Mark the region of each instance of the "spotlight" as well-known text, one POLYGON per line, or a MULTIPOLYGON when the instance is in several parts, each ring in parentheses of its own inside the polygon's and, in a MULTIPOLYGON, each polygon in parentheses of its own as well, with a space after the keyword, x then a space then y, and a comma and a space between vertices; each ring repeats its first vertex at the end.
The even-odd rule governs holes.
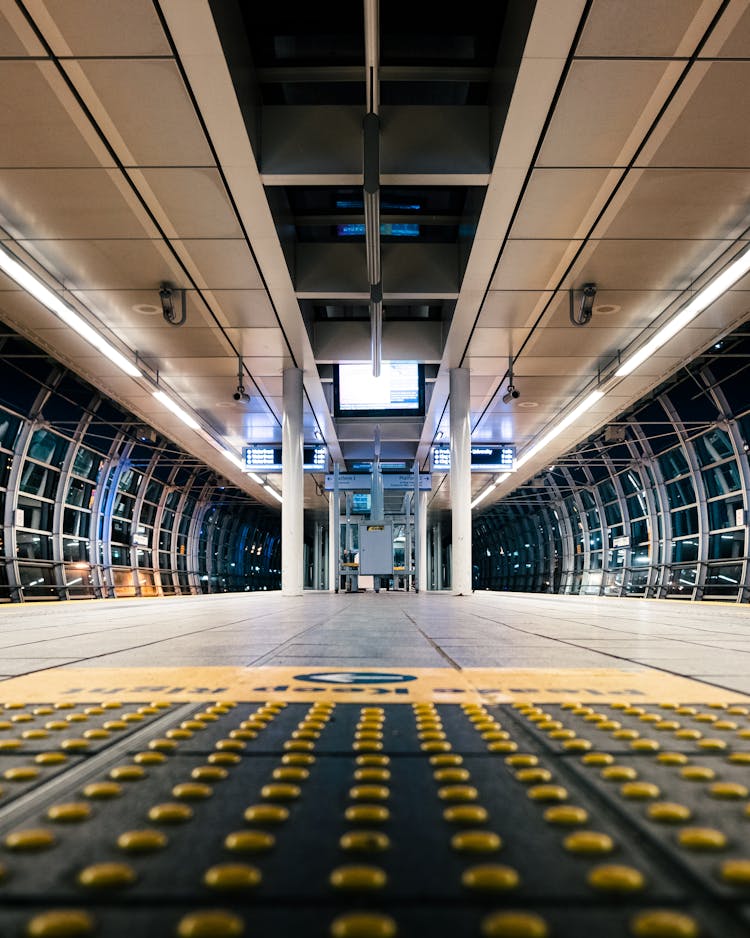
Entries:
POLYGON ((513 384, 509 384, 507 392, 503 395, 502 399, 503 403, 508 404, 517 399, 520 398, 520 391, 517 390, 513 384))
POLYGON ((597 287, 595 283, 585 283, 581 290, 581 298, 579 312, 576 314, 574 308, 574 296, 575 292, 572 288, 569 292, 570 302, 570 308, 569 312, 571 324, 578 326, 585 326, 591 321, 594 301, 597 291, 597 287))
POLYGON ((179 290, 168 283, 161 283, 159 293, 162 308, 162 312, 164 320, 171 325, 179 326, 183 325, 186 320, 186 289, 179 290), (181 294, 181 310, 179 319, 175 310, 175 294, 181 294))

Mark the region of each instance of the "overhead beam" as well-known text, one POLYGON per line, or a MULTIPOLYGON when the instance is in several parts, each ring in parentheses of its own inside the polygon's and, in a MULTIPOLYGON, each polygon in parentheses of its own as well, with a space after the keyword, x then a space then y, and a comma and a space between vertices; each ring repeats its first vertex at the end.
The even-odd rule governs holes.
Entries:
MULTIPOLYGON (((453 177, 486 179, 490 171, 489 132, 490 108, 479 106, 382 106, 380 110, 381 130, 381 183, 387 184, 388 177, 453 177)), ((295 184, 314 185, 315 181, 304 178, 314 176, 356 178, 362 185, 362 106, 292 106, 264 106, 261 116, 262 127, 261 172, 265 185, 291 184, 289 179, 301 179, 295 184)))

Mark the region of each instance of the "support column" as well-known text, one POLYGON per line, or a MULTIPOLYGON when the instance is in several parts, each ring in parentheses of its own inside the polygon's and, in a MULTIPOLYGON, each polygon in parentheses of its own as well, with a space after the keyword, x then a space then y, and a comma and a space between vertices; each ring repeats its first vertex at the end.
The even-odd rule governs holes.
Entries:
POLYGON ((427 509, 428 491, 420 491, 415 508, 415 565, 417 577, 417 589, 426 592, 429 588, 428 580, 427 549, 428 532, 427 525, 427 509))
POLYGON ((312 589, 315 590, 320 590, 320 578, 322 547, 322 525, 316 520, 314 531, 313 562, 312 589))
POLYGON ((337 527, 339 524, 339 514, 338 495, 333 492, 329 492, 329 520, 328 537, 327 541, 328 545, 328 587, 329 591, 338 591, 338 562, 339 538, 337 535, 337 527))
POLYGON ((303 453, 303 372, 296 368, 290 368, 283 371, 282 468, 282 493, 283 497, 281 535, 282 563, 282 594, 290 596, 299 596, 303 594, 304 492, 303 453))
POLYGON ((452 521, 452 591, 454 595, 472 595, 472 533, 471 510, 471 477, 470 374, 467 368, 456 368, 450 370, 450 449, 451 463, 450 478, 452 521))

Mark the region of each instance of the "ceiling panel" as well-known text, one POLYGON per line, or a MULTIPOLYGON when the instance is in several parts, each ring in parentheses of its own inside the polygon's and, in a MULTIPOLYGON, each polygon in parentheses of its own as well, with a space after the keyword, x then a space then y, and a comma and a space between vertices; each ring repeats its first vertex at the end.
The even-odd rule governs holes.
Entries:
POLYGON ((154 195, 167 219, 169 228, 167 234, 171 237, 189 239, 194 238, 219 239, 242 238, 242 231, 218 171, 212 168, 161 168, 141 170, 139 174, 154 195))
POLYGON ((519 211, 509 236, 514 239, 535 238, 573 238, 585 236, 587 230, 581 230, 583 221, 586 217, 592 203, 610 174, 610 170, 606 168, 586 168, 544 169, 534 170, 528 185, 519 211))
POLYGON ((57 279, 78 289, 89 290, 120 290, 139 289, 147 291, 158 291, 159 284, 164 281, 182 280, 184 276, 162 241, 142 239, 138 240, 121 240, 114 238, 106 240, 71 241, 61 242, 23 240, 19 243, 34 256, 44 259, 46 267, 57 279))
POLYGON ((118 335, 133 349, 137 349, 145 359, 152 355, 160 355, 162 363, 161 367, 165 372, 170 369, 172 361, 185 357, 192 358, 212 357, 231 354, 230 348, 217 329, 197 327, 189 329, 162 326, 151 328, 146 326, 135 329, 119 327, 118 335))
POLYGON ((745 4, 734 4, 732 12, 737 18, 730 31, 720 27, 709 38, 701 52, 701 56, 723 58, 748 58, 750 46, 750 7, 745 4))
POLYGON ((0 56, 43 56, 45 52, 43 45, 34 34, 32 29, 19 9, 13 5, 6 3, 4 10, 0 11, 0 56))
POLYGON ((276 328, 256 329, 249 328, 247 329, 229 329, 228 333, 233 343, 240 351, 243 356, 276 356, 288 359, 289 354, 281 329, 276 328))
POLYGON ((618 60, 581 60, 573 62, 560 98, 549 126, 538 161, 539 166, 613 166, 653 93, 654 88, 666 71, 668 63, 657 61, 618 60))
POLYGON ((542 308, 553 294, 549 292, 532 290, 526 291, 504 291, 490 290, 485 299, 476 326, 481 328, 518 327, 531 324, 530 319, 537 307, 542 308))
POLYGON ((236 327, 253 327, 258 328, 278 326, 278 321, 267 293, 263 290, 220 290, 214 289, 206 292, 206 298, 221 316, 226 325, 236 327))
POLYGON ((119 174, 116 170, 83 168, 77 169, 6 169, 0 170, 0 203, 5 227, 9 228, 20 238, 31 237, 35 239, 130 238, 153 237, 157 231, 144 214, 137 216, 119 188, 119 174))
POLYGON ((625 3, 620 0, 595 0, 576 51, 576 55, 601 57, 624 56, 670 56, 675 54, 680 40, 701 6, 719 6, 715 0, 707 5, 706 0, 629 0, 625 3))
POLYGON ((569 326, 567 328, 547 327, 537 330, 530 340, 524 353, 540 357, 579 356, 583 348, 594 366, 600 358, 607 358, 615 354, 618 348, 624 346, 632 335, 632 330, 626 326, 619 328, 614 326, 591 329, 584 327, 576 328, 569 326))
POLYGON ((48 37, 57 55, 104 56, 169 55, 171 51, 158 19, 152 0, 128 0, 127 4, 118 0, 27 0, 26 4, 34 15, 39 15, 42 7, 46 8, 56 28, 59 38, 50 30, 48 37))
POLYGON ((750 122, 738 118, 738 97, 750 82, 750 61, 719 61, 704 65, 705 73, 697 88, 687 88, 683 95, 676 96, 671 106, 679 115, 669 133, 657 148, 647 147, 639 157, 639 164, 673 167, 687 166, 706 167, 747 167, 750 163, 750 122))
POLYGON ((642 290, 686 290, 699 271, 730 246, 730 242, 716 241, 644 240, 630 240, 609 239, 592 242, 584 257, 564 284, 565 288, 587 282, 594 282, 600 287, 612 290, 626 290, 635 286, 642 290))
MULTIPOLYGON (((76 167, 99 166, 99 160, 71 119, 69 113, 51 87, 62 84, 54 65, 48 62, 23 60, 0 61, 0 86, 4 88, 3 104, 0 110, 0 167, 14 168, 35 167, 76 167)), ((3 41, 3 29, 0 25, 0 49, 3 41)))
MULTIPOLYGON (((659 314, 670 305, 679 294, 677 291, 611 290, 598 286, 594 303, 592 319, 585 329, 590 330, 627 327, 640 329, 650 325, 659 314)), ((545 316, 544 325, 562 328, 570 327, 570 299, 567 291, 561 291, 556 297, 545 316)), ((574 310, 580 305, 581 294, 577 292, 574 296, 574 310)), ((581 340, 585 339, 584 333, 579 333, 581 340)))
MULTIPOLYGON (((108 119, 130 154, 119 154, 125 163, 143 166, 207 166, 215 164, 211 152, 175 62, 170 59, 110 59, 90 60, 78 60, 74 66, 81 69, 96 97, 96 102, 85 87, 83 91, 89 106, 103 108, 108 119)), ((74 63, 66 63, 67 71, 71 71, 74 63)))
POLYGON ((624 204, 616 213, 607 212, 594 233, 595 238, 676 238, 693 239, 722 238, 727 239, 737 237, 747 226, 747 207, 750 200, 750 174, 747 170, 647 169, 637 179, 624 204))
POLYGON ((515 240, 507 242, 501 256, 500 262, 491 283, 491 290, 536 290, 540 291, 549 289, 551 277, 566 256, 572 257, 582 242, 570 242, 566 240, 515 240))
POLYGON ((263 284, 249 248, 244 240, 226 240, 216 241, 201 239, 183 240, 174 242, 180 253, 191 259, 200 276, 199 286, 213 290, 226 289, 258 290, 263 288, 263 284))

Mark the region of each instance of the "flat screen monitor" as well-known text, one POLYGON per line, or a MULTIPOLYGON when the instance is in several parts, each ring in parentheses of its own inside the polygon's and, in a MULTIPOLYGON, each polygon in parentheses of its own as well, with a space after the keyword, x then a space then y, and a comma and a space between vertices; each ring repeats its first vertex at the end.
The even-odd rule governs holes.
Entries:
POLYGON ((334 368, 334 413, 336 417, 359 416, 381 417, 394 416, 424 416, 424 367, 416 362, 405 362, 383 361, 379 378, 373 378, 371 363, 344 363, 334 368))

